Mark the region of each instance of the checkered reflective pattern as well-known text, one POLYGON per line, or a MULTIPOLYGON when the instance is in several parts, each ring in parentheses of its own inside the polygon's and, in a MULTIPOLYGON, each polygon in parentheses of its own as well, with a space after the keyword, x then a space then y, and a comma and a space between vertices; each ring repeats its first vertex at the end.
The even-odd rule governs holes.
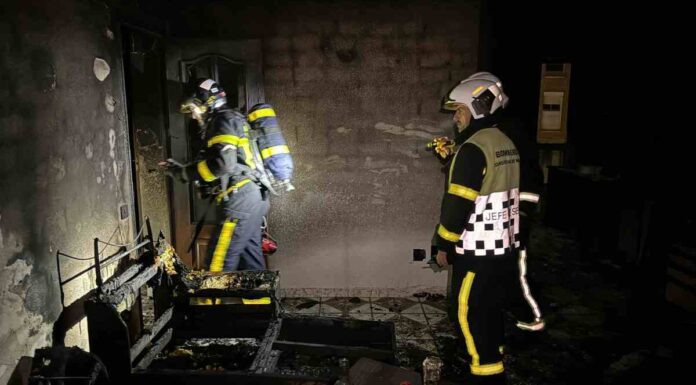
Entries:
POLYGON ((502 255, 512 248, 519 248, 520 244, 519 235, 519 189, 514 189, 510 191, 498 192, 486 196, 482 195, 478 196, 475 203, 475 210, 471 215, 465 229, 456 247, 456 253, 466 255, 485 256, 502 255))

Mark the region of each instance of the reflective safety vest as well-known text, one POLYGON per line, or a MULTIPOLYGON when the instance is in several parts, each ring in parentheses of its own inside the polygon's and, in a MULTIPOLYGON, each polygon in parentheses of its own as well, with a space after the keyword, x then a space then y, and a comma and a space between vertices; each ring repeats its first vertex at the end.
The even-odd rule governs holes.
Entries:
MULTIPOLYGON (((519 184, 519 168, 520 160, 518 152, 511 140, 496 127, 480 130, 469 138, 466 142, 476 145, 485 155, 486 165, 481 190, 475 200, 475 208, 471 213, 465 228, 456 247, 456 253, 465 255, 489 256, 506 254, 519 247, 519 205, 520 201, 519 184)), ((451 167, 455 167, 454 162, 451 167)))

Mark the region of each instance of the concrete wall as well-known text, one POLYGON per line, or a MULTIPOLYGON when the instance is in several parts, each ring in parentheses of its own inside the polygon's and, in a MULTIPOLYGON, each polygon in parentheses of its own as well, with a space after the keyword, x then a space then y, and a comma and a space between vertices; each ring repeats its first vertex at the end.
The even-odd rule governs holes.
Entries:
MULTIPOLYGON (((80 257, 93 256, 92 238, 97 237, 107 239, 113 234, 112 242, 121 243, 129 241, 134 231, 132 223, 132 183, 118 31, 111 30, 108 8, 103 3, 84 0, 66 0, 55 2, 9 0, 0 5, 0 344, 0 384, 6 383, 20 355, 33 355, 34 348, 51 344, 51 328, 62 312, 57 278, 56 251, 80 257), (101 82, 92 73, 95 56, 110 63, 111 73, 101 82), (120 220, 120 208, 125 203, 126 220, 120 220)), ((94 275, 66 285, 66 306, 90 290, 94 275)), ((69 331, 65 344, 86 347, 86 325, 83 321, 69 331)), ((62 271, 65 278, 88 266, 90 262, 65 260, 62 271)))
POLYGON ((291 5, 274 2, 248 6, 219 2, 194 7, 170 18, 172 34, 183 37, 226 38, 263 38, 265 88, 267 99, 276 109, 296 162, 296 191, 286 197, 272 199, 271 232, 280 242, 280 251, 270 258, 271 267, 281 269, 283 286, 288 288, 397 289, 385 291, 392 294, 430 288, 444 289, 446 277, 421 268, 423 264, 409 264, 413 248, 428 248, 438 219, 443 183, 439 162, 424 150, 425 143, 434 136, 451 133, 451 115, 439 113, 442 98, 451 86, 477 69, 478 2, 437 2, 413 1, 386 3, 337 1, 333 2, 295 2, 291 5))

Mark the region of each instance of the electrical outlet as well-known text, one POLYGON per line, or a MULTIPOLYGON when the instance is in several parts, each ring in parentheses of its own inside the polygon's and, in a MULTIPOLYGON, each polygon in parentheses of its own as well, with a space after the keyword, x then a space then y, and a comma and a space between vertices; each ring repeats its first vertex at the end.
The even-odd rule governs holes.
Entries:
POLYGON ((424 261, 426 257, 426 253, 425 249, 413 249, 413 261, 424 261))
POLYGON ((129 205, 127 204, 121 204, 119 208, 120 216, 120 220, 124 220, 128 218, 129 216, 129 205))

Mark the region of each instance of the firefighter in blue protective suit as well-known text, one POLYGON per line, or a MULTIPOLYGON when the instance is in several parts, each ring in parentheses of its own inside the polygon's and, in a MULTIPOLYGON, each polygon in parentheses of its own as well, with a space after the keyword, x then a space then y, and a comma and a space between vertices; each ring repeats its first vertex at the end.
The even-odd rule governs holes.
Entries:
POLYGON ((203 131, 206 147, 201 156, 192 164, 187 166, 170 168, 170 175, 183 181, 193 181, 209 191, 212 199, 216 202, 218 225, 206 258, 206 267, 212 272, 267 269, 262 251, 262 225, 269 208, 268 196, 264 182, 264 176, 254 154, 250 137, 250 128, 245 115, 235 109, 230 108, 227 104, 224 90, 212 79, 201 79, 192 84, 191 96, 182 103, 181 112, 189 114, 197 121, 203 131))

